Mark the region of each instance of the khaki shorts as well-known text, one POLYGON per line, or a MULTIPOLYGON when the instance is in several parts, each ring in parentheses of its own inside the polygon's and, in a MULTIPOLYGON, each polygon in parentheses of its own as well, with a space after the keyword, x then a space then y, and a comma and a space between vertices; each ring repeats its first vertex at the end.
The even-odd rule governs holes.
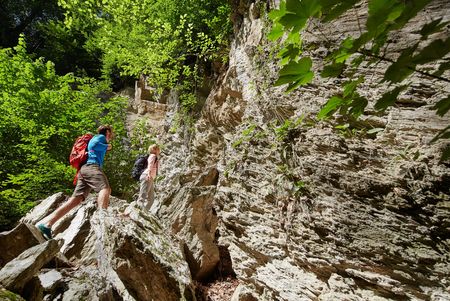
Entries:
POLYGON ((83 165, 80 170, 77 183, 74 191, 71 197, 83 196, 85 200, 92 189, 97 192, 105 188, 110 188, 108 180, 106 176, 98 165, 94 164, 90 164, 88 165, 83 165))

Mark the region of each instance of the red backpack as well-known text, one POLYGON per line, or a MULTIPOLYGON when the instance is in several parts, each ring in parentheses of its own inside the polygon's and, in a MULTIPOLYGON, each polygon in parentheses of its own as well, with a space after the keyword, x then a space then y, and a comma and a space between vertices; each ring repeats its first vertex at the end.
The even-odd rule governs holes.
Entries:
POLYGON ((86 162, 88 158, 88 153, 87 149, 89 141, 92 139, 93 135, 89 133, 87 133, 77 138, 72 148, 69 158, 70 165, 76 169, 77 169, 77 172, 74 179, 73 184, 76 185, 77 180, 79 171, 81 168, 86 162))

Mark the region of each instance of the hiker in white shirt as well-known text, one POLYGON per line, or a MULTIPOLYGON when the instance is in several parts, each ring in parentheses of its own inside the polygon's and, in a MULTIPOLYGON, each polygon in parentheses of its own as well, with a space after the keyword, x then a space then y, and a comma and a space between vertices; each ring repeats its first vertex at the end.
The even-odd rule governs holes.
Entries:
POLYGON ((157 175, 159 166, 159 162, 158 157, 160 153, 160 147, 156 144, 152 144, 148 150, 149 154, 147 168, 143 172, 140 177, 140 186, 139 195, 137 200, 137 204, 142 208, 149 210, 153 204, 154 198, 154 181, 157 175))

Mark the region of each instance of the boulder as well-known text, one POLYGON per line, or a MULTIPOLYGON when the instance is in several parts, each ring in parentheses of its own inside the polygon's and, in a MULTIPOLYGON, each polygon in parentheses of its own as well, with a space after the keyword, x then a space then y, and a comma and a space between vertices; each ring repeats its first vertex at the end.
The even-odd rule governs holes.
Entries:
POLYGON ((46 219, 43 219, 48 216, 65 201, 66 197, 61 191, 39 202, 39 204, 33 208, 30 212, 26 214, 26 216, 21 219, 21 222, 26 223, 35 224, 46 219))
POLYGON ((162 207, 158 214, 164 218, 166 225, 179 240, 183 242, 185 255, 186 259, 189 264, 193 278, 199 280, 205 279, 213 273, 220 259, 219 249, 215 241, 215 233, 218 221, 214 213, 212 203, 215 190, 215 186, 187 187, 182 188, 171 200, 165 200, 166 206, 162 207))
POLYGON ((25 284, 35 276, 39 270, 55 256, 61 247, 62 241, 58 240, 50 240, 26 250, 16 258, 6 264, 0 271, 0 284, 7 289, 18 293, 22 292, 25 284))
POLYGON ((8 262, 15 258, 24 251, 36 245, 45 241, 37 228, 33 225, 26 223, 19 223, 15 228, 9 231, 0 233, 0 268, 4 266, 8 262))

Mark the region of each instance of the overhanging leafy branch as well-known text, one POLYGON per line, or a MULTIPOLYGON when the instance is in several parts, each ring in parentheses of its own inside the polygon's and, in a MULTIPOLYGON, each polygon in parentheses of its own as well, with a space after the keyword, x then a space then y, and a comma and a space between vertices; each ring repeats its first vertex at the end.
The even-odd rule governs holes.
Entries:
MULTIPOLYGON (((446 31, 449 22, 443 22, 441 17, 426 24, 417 32, 413 45, 402 50, 398 55, 392 52, 387 52, 390 34, 398 32, 432 1, 430 0, 369 0, 367 6, 367 16, 364 27, 360 21, 360 15, 356 14, 356 19, 360 33, 356 38, 349 36, 343 39, 337 47, 329 46, 330 53, 324 60, 324 66, 319 76, 325 78, 343 78, 342 91, 329 99, 318 114, 318 118, 327 118, 338 112, 342 115, 352 116, 357 118, 363 114, 369 101, 357 92, 358 87, 365 82, 365 78, 358 75, 357 69, 363 64, 370 66, 381 61, 391 63, 385 69, 381 83, 385 82, 391 88, 375 101, 374 108, 382 112, 395 104, 399 96, 410 84, 408 80, 412 74, 417 73, 438 81, 450 82, 443 74, 450 69, 448 57, 450 50, 450 39, 446 31), (431 63, 435 66, 432 72, 423 68, 431 69, 431 63)), ((271 11, 269 15, 273 22, 273 27, 268 36, 270 40, 276 41, 284 37, 282 47, 279 56, 282 67, 275 85, 288 84, 287 93, 300 86, 310 83, 314 77, 312 59, 304 53, 305 42, 302 38, 309 24, 325 24, 337 19, 351 10, 357 12, 357 7, 365 4, 361 0, 282 0, 279 8, 271 11)), ((438 116, 444 116, 450 109, 450 97, 447 96, 437 102, 433 108, 438 116)), ((439 134, 433 140, 448 138, 450 131, 448 127, 439 134)), ((444 150, 443 159, 450 157, 450 145, 444 150)))

